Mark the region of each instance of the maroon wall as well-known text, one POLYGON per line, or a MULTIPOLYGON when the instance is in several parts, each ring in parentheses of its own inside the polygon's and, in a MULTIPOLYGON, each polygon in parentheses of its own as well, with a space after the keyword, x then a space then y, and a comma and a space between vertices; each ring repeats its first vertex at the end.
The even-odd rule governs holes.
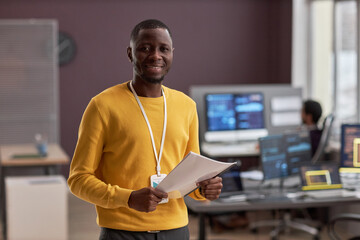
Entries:
POLYGON ((105 0, 1 0, 0 5, 0 18, 49 18, 58 20, 60 30, 65 31, 74 37, 78 46, 78 52, 75 59, 67 65, 60 67, 60 90, 61 144, 71 157, 76 143, 78 126, 83 112, 91 97, 109 86, 129 80, 132 76, 132 70, 126 56, 126 48, 129 42, 129 35, 133 26, 143 19, 156 18, 165 22, 172 30, 175 49, 173 67, 165 81, 165 85, 187 93, 190 85, 213 84, 225 84, 290 83, 291 69, 291 37, 292 1, 286 0, 155 0, 105 0))

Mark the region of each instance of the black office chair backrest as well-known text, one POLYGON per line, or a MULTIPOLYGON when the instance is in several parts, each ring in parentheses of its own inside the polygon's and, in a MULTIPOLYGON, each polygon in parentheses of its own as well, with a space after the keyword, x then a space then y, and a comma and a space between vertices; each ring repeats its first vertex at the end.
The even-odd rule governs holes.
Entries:
POLYGON ((311 142, 311 151, 312 157, 314 156, 317 149, 319 145, 322 134, 322 129, 314 129, 309 131, 309 134, 311 142))
MULTIPOLYGON (((336 231, 335 224, 339 222, 352 221, 360 222, 360 214, 346 213, 344 213, 342 214, 335 215, 329 222, 328 225, 328 235, 329 235, 331 240, 342 240, 343 238, 338 235, 336 231)), ((352 237, 348 240, 360 240, 360 236, 353 236, 355 237, 352 237)))
POLYGON ((332 125, 334 121, 334 115, 331 113, 325 118, 321 135, 320 141, 316 151, 313 156, 312 161, 314 163, 318 162, 324 155, 326 146, 327 146, 331 132, 332 125))

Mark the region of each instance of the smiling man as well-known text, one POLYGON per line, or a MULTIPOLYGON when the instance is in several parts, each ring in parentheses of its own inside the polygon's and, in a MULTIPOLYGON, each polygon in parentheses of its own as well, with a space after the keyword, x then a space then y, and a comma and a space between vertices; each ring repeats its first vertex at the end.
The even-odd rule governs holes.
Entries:
MULTIPOLYGON (((167 199, 167 194, 155 188, 158 183, 191 151, 199 154, 198 129, 198 118, 194 101, 181 92, 165 87, 162 83, 172 64, 174 48, 170 31, 166 25, 160 21, 151 19, 142 22, 135 26, 131 34, 130 45, 127 50, 127 55, 133 67, 133 79, 107 89, 93 98, 85 110, 79 129, 78 141, 70 168, 68 183, 72 193, 82 199, 95 205, 97 212, 97 223, 101 227, 100 240, 112 239, 163 239, 180 240, 189 239, 187 208, 183 198, 175 199, 167 199)), ((222 178, 216 177, 199 183, 200 188, 189 194, 193 198, 199 200, 213 200, 218 198, 222 187, 222 178)))

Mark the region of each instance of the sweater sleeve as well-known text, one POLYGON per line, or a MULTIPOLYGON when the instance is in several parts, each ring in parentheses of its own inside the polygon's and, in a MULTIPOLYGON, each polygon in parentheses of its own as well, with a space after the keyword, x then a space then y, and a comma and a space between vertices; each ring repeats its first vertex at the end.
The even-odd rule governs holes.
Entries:
MULTIPOLYGON (((192 115, 192 120, 190 121, 189 134, 189 139, 186 151, 186 154, 190 152, 191 151, 198 154, 200 153, 199 146, 199 142, 198 123, 198 117, 196 109, 196 107, 194 107, 194 111, 192 115)), ((206 200, 206 198, 205 198, 200 194, 199 189, 196 189, 196 190, 189 194, 189 196, 196 200, 206 200)))
POLYGON ((128 200, 132 190, 121 188, 116 185, 107 184, 98 178, 98 171, 101 161, 105 139, 105 130, 106 124, 103 120, 94 99, 92 99, 86 109, 82 118, 79 129, 78 140, 72 161, 70 167, 70 172, 68 180, 69 187, 72 193, 78 197, 86 201, 104 208, 109 208, 128 207, 128 200))

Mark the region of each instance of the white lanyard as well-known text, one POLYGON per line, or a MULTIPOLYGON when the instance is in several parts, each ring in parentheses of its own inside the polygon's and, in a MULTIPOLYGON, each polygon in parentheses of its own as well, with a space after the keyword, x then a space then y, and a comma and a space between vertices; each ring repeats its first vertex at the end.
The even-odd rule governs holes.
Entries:
POLYGON ((166 130, 167 120, 167 115, 166 98, 163 89, 161 89, 164 101, 164 119, 163 132, 162 136, 160 149, 159 152, 159 157, 157 154, 156 148, 152 131, 150 124, 144 109, 139 99, 137 94, 132 85, 132 81, 130 81, 130 86, 131 90, 134 95, 139 106, 141 110, 145 120, 147 124, 151 139, 154 153, 156 159, 157 165, 156 172, 157 170, 157 175, 160 176, 160 172, 161 168, 160 163, 162 155, 164 142, 166 130))

